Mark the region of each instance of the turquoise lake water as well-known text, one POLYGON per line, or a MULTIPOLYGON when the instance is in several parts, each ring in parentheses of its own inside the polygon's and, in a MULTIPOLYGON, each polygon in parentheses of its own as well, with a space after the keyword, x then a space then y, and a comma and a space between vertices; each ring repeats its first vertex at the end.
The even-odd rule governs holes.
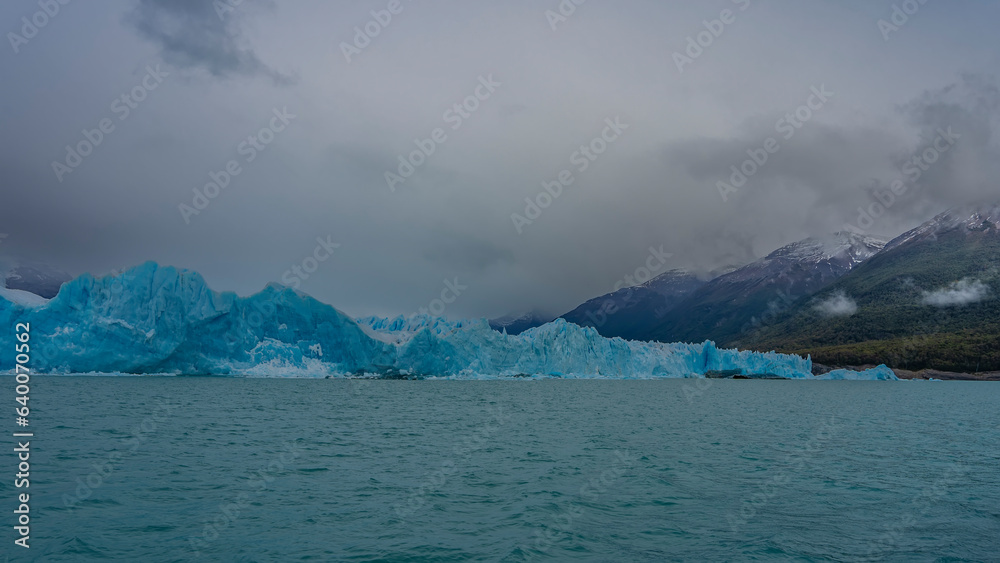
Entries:
MULTIPOLYGON (((13 561, 617 561, 1000 561, 1000 384, 955 382, 831 382, 692 380, 628 381, 393 381, 191 378, 34 377, 31 390, 31 550, 13 546, 14 480, 4 478, 0 493, 8 515, 3 552, 13 561)), ((17 463, 9 449, 2 462, 11 478, 17 463)))

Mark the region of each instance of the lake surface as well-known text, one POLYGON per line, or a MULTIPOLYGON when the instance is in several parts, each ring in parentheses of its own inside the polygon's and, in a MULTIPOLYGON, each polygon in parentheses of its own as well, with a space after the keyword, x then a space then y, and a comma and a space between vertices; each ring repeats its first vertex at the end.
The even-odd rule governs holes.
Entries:
MULTIPOLYGON (((830 382, 694 380, 630 381, 380 381, 187 378, 36 377, 32 379, 31 549, 14 548, 11 512, 15 494, 11 479, 4 478, 0 490, 7 513, 4 552, 13 561, 548 561, 1000 561, 1000 384, 957 382, 830 382)), ((9 448, 3 463, 11 475, 15 462, 9 448)))

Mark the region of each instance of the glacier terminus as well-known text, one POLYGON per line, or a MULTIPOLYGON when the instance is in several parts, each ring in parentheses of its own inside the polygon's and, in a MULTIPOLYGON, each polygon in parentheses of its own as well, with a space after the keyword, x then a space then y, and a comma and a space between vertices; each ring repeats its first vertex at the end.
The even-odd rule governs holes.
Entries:
MULTIPOLYGON (((631 341, 600 336, 596 330, 559 319, 516 335, 494 331, 486 319, 453 321, 421 314, 409 317, 355 319, 296 290, 275 284, 250 297, 211 290, 197 272, 149 263, 103 277, 84 275, 64 284, 55 298, 25 298, 24 292, 5 290, 0 295, 0 322, 30 323, 33 336, 35 372, 63 374, 138 374, 300 377, 363 377, 477 379, 514 378, 595 378, 618 379, 698 378, 717 373, 788 379, 898 379, 886 365, 861 372, 838 370, 815 378, 811 359, 793 355, 722 349, 711 343, 670 343, 631 341)), ((0 334, 0 345, 14 347, 13 334, 0 334)))

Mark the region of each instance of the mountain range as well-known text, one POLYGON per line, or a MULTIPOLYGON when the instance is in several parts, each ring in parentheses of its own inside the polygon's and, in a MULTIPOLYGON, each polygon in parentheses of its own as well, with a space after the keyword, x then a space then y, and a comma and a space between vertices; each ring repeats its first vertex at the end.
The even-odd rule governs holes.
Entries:
POLYGON ((817 362, 843 366, 885 363, 903 369, 928 369, 972 372, 1000 370, 1000 234, 1000 204, 977 204, 952 209, 889 241, 855 232, 839 232, 825 239, 811 238, 789 244, 752 263, 705 279, 685 270, 673 269, 647 282, 589 300, 559 318, 596 329, 602 336, 646 341, 691 342, 710 340, 724 346, 812 355, 817 362))
POLYGON ((625 288, 588 301, 561 317, 577 324, 594 327, 605 337, 621 337, 627 339, 671 341, 694 341, 705 335, 719 343, 737 343, 741 337, 798 300, 824 287, 880 251, 886 244, 885 240, 848 233, 838 233, 828 240, 808 239, 785 246, 757 261, 739 268, 729 268, 707 280, 680 269, 667 272, 641 285, 625 288))
POLYGON ((659 324, 648 333, 648 339, 667 341, 685 341, 695 338, 699 334, 712 334, 714 340, 728 344, 740 342, 745 336, 801 299, 812 294, 838 279, 883 249, 887 241, 849 233, 839 233, 827 240, 809 238, 778 249, 760 260, 714 279, 694 292, 666 313, 659 324))

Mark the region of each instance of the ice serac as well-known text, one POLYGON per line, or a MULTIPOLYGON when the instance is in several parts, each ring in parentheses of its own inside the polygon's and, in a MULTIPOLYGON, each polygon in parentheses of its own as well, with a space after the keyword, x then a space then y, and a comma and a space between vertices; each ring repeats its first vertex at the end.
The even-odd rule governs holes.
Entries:
MULTIPOLYGON (((714 343, 692 344, 647 343, 603 338, 593 329, 558 320, 513 336, 494 331, 485 319, 456 321, 426 316, 354 319, 306 295, 275 284, 250 297, 212 291, 198 273, 150 263, 99 279, 87 274, 66 284, 52 300, 17 303, 0 297, 0 323, 26 322, 31 324, 32 364, 35 371, 64 373, 201 374, 276 376, 317 376, 365 374, 424 377, 469 378, 529 376, 632 378, 699 377, 710 371, 728 371, 803 379, 811 378, 812 360, 798 356, 719 349, 714 343)), ((12 331, 0 332, 0 346, 14 349, 12 331)), ((873 374, 848 372, 840 378, 883 378, 877 369, 873 374)))

